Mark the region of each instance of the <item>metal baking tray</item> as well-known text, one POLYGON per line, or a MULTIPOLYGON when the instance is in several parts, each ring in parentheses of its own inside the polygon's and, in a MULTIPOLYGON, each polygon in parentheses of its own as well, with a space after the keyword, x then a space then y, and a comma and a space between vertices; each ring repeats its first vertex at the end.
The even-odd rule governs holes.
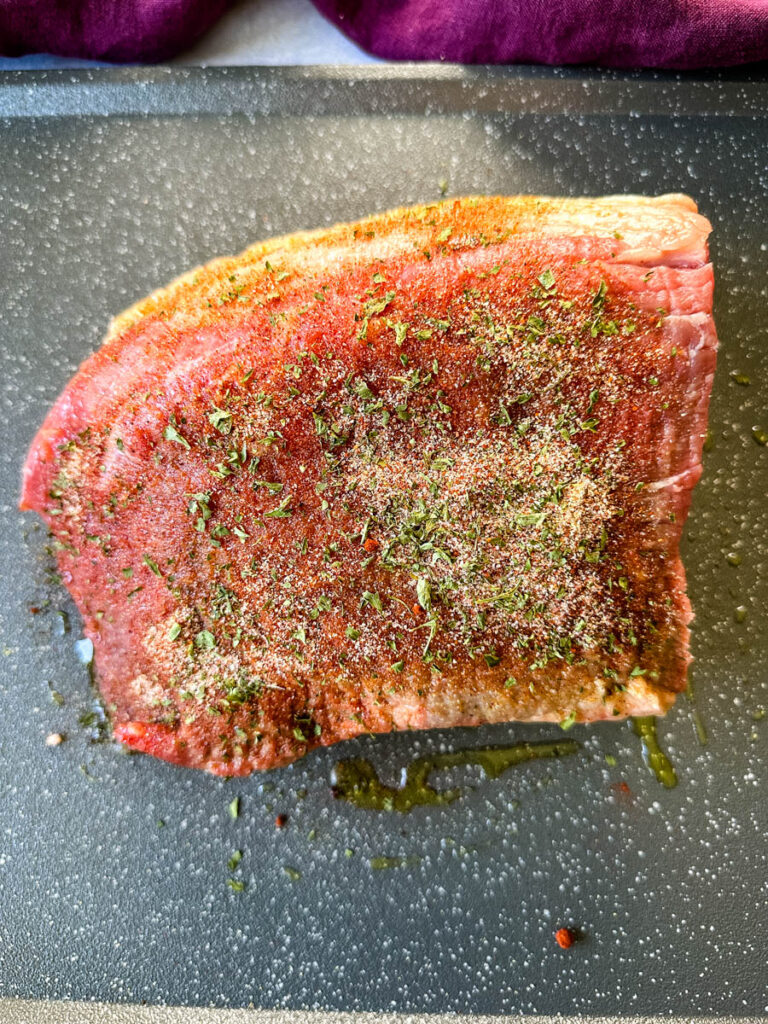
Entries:
POLYGON ((760 1016, 768 1009, 765 928, 768 900, 768 621, 768 445, 768 290, 768 85, 759 75, 649 76, 590 72, 371 66, 363 69, 140 69, 10 73, 0 76, 0 312, 3 407, 0 656, 0 997, 198 1006, 484 1014, 760 1016), (263 776, 227 781, 180 769, 102 742, 87 670, 78 660, 79 620, 64 591, 52 584, 45 529, 16 507, 24 451, 49 406, 84 357, 98 345, 111 315, 193 265, 271 235, 354 218, 393 206, 466 193, 589 194, 688 191, 711 219, 720 353, 704 478, 696 491, 683 551, 694 609, 694 698, 683 697, 658 730, 680 778, 675 789, 663 788, 644 765, 638 739, 626 722, 571 730, 582 749, 572 758, 521 765, 492 782, 470 767, 434 781, 463 787, 459 801, 402 815, 369 812, 332 798, 330 775, 339 756, 365 756, 390 783, 417 754, 563 736, 557 726, 516 725, 360 739, 263 776), (227 860, 240 848, 243 893, 229 889, 227 860), (580 940, 565 951, 553 939, 562 924, 578 930, 580 940), (54 731, 67 738, 55 749, 43 742, 54 731))

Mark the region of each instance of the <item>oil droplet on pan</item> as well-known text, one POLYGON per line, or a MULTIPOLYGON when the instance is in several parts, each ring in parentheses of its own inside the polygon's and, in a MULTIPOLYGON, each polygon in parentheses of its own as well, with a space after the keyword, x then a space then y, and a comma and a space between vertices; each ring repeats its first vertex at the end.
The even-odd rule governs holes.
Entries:
POLYGON ((732 371, 730 375, 731 379, 737 384, 743 386, 749 386, 751 382, 749 376, 739 371, 732 371))
POLYGON ((644 760, 659 782, 667 788, 674 788, 678 781, 674 767, 658 742, 655 717, 637 717, 632 720, 635 733, 641 738, 644 760))

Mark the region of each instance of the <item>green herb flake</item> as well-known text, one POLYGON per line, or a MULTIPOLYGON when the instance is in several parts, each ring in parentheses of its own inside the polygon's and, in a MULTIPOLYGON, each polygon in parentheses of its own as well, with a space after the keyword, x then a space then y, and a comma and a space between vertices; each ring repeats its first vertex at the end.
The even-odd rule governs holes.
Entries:
POLYGON ((168 638, 170 641, 174 641, 178 638, 181 633, 181 624, 174 622, 170 627, 168 634, 168 638))
POLYGON ((571 726, 575 725, 575 719, 577 719, 577 714, 573 710, 569 715, 560 722, 560 727, 563 732, 567 732, 571 726))
POLYGON ((213 411, 209 413, 207 418, 213 427, 220 433, 225 435, 230 433, 232 428, 232 416, 231 412, 222 409, 218 407, 214 406, 213 411))
POLYGON ((240 814, 240 797, 236 795, 228 805, 228 812, 231 819, 234 820, 238 819, 240 814))
POLYGON ((568 731, 576 722, 577 714, 576 710, 572 710, 565 720, 560 722, 560 728, 564 731, 568 731))
POLYGON ((512 423, 512 419, 505 405, 500 401, 499 411, 491 418, 500 426, 510 426, 512 423))
POLYGON ((198 632, 195 638, 195 645, 202 650, 208 650, 213 649, 216 645, 216 641, 214 636, 210 631, 204 630, 199 632, 198 632))
POLYGON ((540 526, 546 518, 546 512, 541 512, 537 513, 522 514, 515 516, 515 524, 520 527, 533 526, 540 526))
POLYGON ((276 508, 264 513, 264 518, 284 518, 290 516, 292 512, 291 506, 292 498, 289 494, 276 508))
POLYGON ((408 329, 408 324, 400 322, 388 322, 388 326, 395 330, 395 343, 398 347, 403 345, 405 341, 408 329))
POLYGON ((361 601, 361 607, 369 605, 379 612, 383 612, 383 605, 382 600, 379 594, 367 591, 365 591, 362 596, 361 601))
POLYGON ((396 291, 388 291, 383 298, 375 298, 371 299, 364 304, 363 310, 364 324, 366 328, 368 319, 384 311, 392 302, 396 296, 396 291))
POLYGON ((180 444, 189 451, 191 447, 189 443, 179 432, 173 420, 166 426, 163 435, 165 440, 174 442, 180 444))
POLYGON ((157 562, 145 553, 142 557, 143 563, 157 576, 161 578, 162 574, 158 566, 157 562))
POLYGON ((544 289, 548 291, 553 289, 555 285, 555 278, 551 269, 547 269, 538 277, 538 281, 544 289))

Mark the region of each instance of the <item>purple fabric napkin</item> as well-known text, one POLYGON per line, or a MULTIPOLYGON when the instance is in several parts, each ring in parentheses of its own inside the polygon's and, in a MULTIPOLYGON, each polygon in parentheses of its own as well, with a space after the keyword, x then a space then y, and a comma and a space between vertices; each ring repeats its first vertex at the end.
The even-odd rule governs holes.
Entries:
POLYGON ((188 47, 214 24, 231 4, 231 0, 0 0, 0 55, 17 56, 27 53, 44 53, 117 62, 153 63, 169 59, 188 47))
MULTIPOLYGON (((439 60, 466 63, 592 63, 605 66, 686 68, 730 65, 768 59, 768 0, 313 0, 318 9, 364 49, 388 59, 439 60)), ((186 48, 212 25, 232 0, 0 0, 0 53, 12 56, 35 51, 120 62, 154 62, 167 59, 186 48)))
POLYGON ((688 68, 732 65, 768 59, 768 0, 313 0, 315 6, 359 45, 381 57, 400 60, 441 60, 465 63, 525 63, 562 64, 585 63, 613 67, 645 67, 688 68))

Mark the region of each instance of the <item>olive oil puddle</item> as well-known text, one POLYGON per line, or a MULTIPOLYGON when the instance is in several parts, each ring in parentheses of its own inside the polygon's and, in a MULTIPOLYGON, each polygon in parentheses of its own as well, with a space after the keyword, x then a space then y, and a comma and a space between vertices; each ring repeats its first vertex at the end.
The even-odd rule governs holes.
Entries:
POLYGON ((460 766, 478 765, 488 779, 494 779, 512 767, 528 761, 545 758, 557 758, 574 754, 580 749, 580 744, 574 741, 543 743, 521 743, 506 747, 480 748, 433 755, 416 759, 406 767, 402 787, 390 787, 380 782, 372 763, 362 757, 338 761, 334 769, 333 788, 334 796, 366 809, 407 813, 417 806, 449 804, 460 797, 462 789, 435 790, 429 783, 431 772, 460 766))
POLYGON ((655 717, 637 717, 632 720, 634 732, 641 738, 644 760, 658 781, 667 788, 673 788, 677 785, 678 781, 674 766, 660 745, 657 737, 656 721, 655 717))

